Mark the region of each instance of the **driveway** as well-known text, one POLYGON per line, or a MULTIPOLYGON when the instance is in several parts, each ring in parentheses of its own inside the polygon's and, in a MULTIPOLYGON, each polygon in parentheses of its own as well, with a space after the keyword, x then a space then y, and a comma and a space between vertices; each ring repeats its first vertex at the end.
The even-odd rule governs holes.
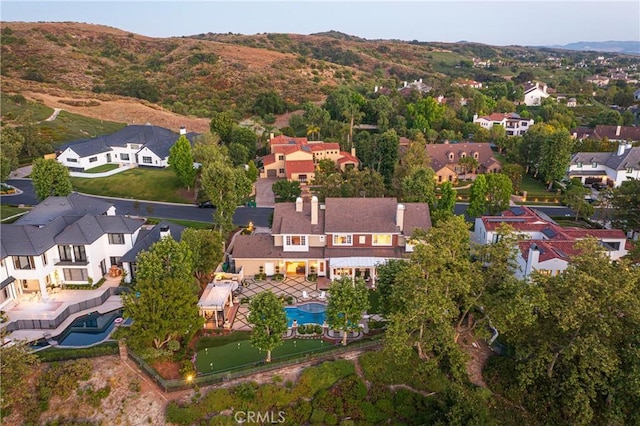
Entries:
POLYGON ((272 190, 272 185, 279 179, 273 178, 259 178, 256 182, 256 207, 274 207, 275 201, 275 196, 272 190))

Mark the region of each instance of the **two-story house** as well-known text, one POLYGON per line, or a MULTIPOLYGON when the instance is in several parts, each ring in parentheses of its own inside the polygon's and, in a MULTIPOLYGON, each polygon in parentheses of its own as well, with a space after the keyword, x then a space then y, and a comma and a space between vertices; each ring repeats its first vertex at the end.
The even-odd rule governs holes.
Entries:
POLYGON ((329 143, 318 141, 310 141, 305 138, 296 138, 280 135, 270 138, 270 154, 263 157, 263 166, 260 172, 260 178, 286 178, 291 181, 297 180, 303 183, 311 182, 315 175, 315 168, 319 161, 326 159, 332 160, 342 172, 349 168, 358 167, 359 161, 355 155, 355 148, 349 153, 341 151, 338 143, 329 143))
POLYGON ((80 172, 106 164, 136 165, 154 167, 167 167, 170 149, 181 135, 185 135, 192 144, 198 134, 194 133, 187 133, 184 127, 180 129, 180 135, 164 128, 148 125, 130 125, 115 133, 90 139, 75 141, 61 146, 56 159, 73 172, 80 172))
POLYGON ((618 187, 626 180, 636 179, 640 179, 640 147, 633 147, 630 142, 620 142, 616 152, 579 152, 573 155, 569 167, 568 174, 569 178, 579 178, 583 184, 603 183, 609 186, 618 187))
POLYGON ((431 160, 431 166, 435 173, 435 178, 437 183, 457 181, 461 176, 466 177, 472 177, 478 174, 491 173, 499 173, 501 170, 501 164, 494 156, 489 143, 459 143, 455 144, 445 143, 443 144, 427 144, 425 148, 431 160), (473 158, 477 163, 478 166, 470 169, 460 161, 466 157, 473 158))
POLYGON ((576 244, 579 240, 589 237, 598 239, 607 252, 612 261, 619 259, 627 254, 625 233, 620 230, 596 229, 587 229, 571 227, 561 227, 544 214, 528 207, 513 207, 498 216, 483 216, 475 220, 474 242, 481 244, 490 244, 496 242, 499 237, 498 227, 503 224, 507 224, 524 237, 523 241, 518 244, 516 260, 518 265, 514 273, 519 278, 529 277, 534 270, 544 274, 556 275, 566 269, 570 261, 571 256, 578 254, 576 244))
POLYGON ((242 268, 245 275, 263 273, 270 275, 279 273, 289 276, 302 276, 317 275, 321 282, 344 276, 359 277, 375 281, 377 264, 385 263, 388 259, 398 259, 414 249, 408 240, 417 228, 428 230, 431 226, 428 204, 424 203, 398 203, 395 198, 328 198, 322 205, 315 196, 307 203, 300 198, 294 203, 279 203, 275 205, 271 234, 237 236, 231 256, 237 270, 242 268))
POLYGON ((506 136, 521 136, 525 134, 530 127, 534 124, 534 120, 520 117, 520 115, 513 113, 494 113, 490 115, 480 117, 474 113, 473 122, 488 130, 492 128, 495 125, 501 125, 505 130, 506 136))
POLYGON ((547 93, 548 89, 546 83, 532 82, 531 81, 524 84, 524 101, 525 105, 530 106, 537 106, 541 105, 543 99, 550 97, 549 93, 547 93))

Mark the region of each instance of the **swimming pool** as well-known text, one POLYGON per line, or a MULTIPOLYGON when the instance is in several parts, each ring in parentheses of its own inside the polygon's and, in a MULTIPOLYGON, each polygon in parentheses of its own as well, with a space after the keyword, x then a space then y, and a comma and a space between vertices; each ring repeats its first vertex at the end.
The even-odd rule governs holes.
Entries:
POLYGON ((288 326, 291 327, 294 319, 297 320, 298 325, 313 323, 322 325, 325 321, 326 317, 326 305, 322 303, 310 302, 312 303, 307 303, 294 307, 285 307, 284 309, 287 316, 288 326))

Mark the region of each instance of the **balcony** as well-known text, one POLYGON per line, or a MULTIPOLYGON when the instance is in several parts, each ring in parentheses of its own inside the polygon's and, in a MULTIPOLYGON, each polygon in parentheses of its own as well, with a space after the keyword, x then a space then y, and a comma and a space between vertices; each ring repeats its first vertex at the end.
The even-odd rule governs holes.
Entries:
POLYGON ((59 259, 55 258, 54 261, 55 266, 87 266, 90 262, 88 258, 79 259, 71 260, 63 259, 59 259))

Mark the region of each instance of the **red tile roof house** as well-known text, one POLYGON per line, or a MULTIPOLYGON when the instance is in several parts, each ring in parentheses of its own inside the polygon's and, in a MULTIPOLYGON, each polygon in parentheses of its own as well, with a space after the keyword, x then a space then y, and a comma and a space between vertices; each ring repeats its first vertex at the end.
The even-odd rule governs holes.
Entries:
POLYGON ((571 256, 578 254, 576 244, 579 240, 589 237, 596 237, 607 251, 612 261, 616 260, 627 254, 627 241, 624 232, 620 230, 596 229, 587 229, 571 227, 561 227, 545 215, 528 207, 512 207, 500 216, 483 216, 475 219, 474 241, 480 244, 490 244, 498 240, 497 229, 503 223, 508 224, 514 228, 516 232, 526 236, 526 240, 519 243, 517 260, 518 267, 514 274, 519 278, 528 278, 534 270, 544 274, 556 275, 567 268, 571 256))
POLYGON ((474 113, 473 122, 478 124, 485 129, 491 129, 494 125, 498 124, 505 128, 507 136, 523 136, 534 123, 534 119, 521 118, 517 113, 492 113, 491 115, 480 117, 474 113))
POLYGON ((263 166, 260 172, 260 178, 286 178, 291 181, 297 180, 304 184, 309 182, 315 177, 315 166, 321 159, 331 159, 342 172, 351 167, 359 167, 359 161, 355 155, 355 149, 350 153, 341 151, 338 143, 327 143, 319 141, 308 141, 306 137, 302 138, 296 138, 280 135, 270 139, 270 154, 263 157, 263 166))
POLYGON ((268 275, 280 274, 305 277, 314 274, 318 276, 319 286, 326 284, 328 280, 344 276, 359 277, 375 282, 377 265, 391 259, 400 259, 413 250, 409 238, 417 228, 428 230, 431 226, 429 209, 427 203, 398 203, 395 198, 328 198, 322 205, 314 195, 309 203, 300 198, 294 203, 277 203, 274 210, 271 234, 240 235, 236 239, 231 256, 236 270, 242 269, 245 276, 263 272, 268 275))
POLYGON ((497 173, 501 171, 501 165, 499 161, 495 159, 489 143, 464 143, 452 144, 446 143, 444 144, 426 144, 426 150, 431 160, 431 166, 435 173, 436 182, 441 183, 446 181, 455 182, 462 175, 465 177, 474 178, 477 174, 490 173, 497 173), (478 162, 479 166, 475 169, 468 172, 460 165, 460 160, 465 157, 475 158, 478 162))

